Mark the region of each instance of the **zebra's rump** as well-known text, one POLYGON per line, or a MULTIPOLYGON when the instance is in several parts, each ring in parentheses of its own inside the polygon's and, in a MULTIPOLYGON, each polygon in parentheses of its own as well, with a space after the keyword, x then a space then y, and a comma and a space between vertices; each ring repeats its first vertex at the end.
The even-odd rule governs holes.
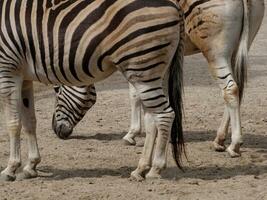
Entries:
MULTIPOLYGON (((184 12, 185 18, 185 22, 186 32, 191 41, 199 48, 204 52, 209 50, 209 48, 206 44, 211 42, 211 41, 220 39, 221 40, 225 39, 224 33, 232 32, 232 35, 236 35, 235 30, 241 34, 242 27, 241 29, 243 14, 243 5, 242 0, 238 1, 216 0, 180 0, 179 3, 184 12), (236 21, 236 24, 234 25, 233 21, 236 21)), ((193 54, 189 50, 195 51, 189 40, 189 46, 186 54, 193 54)), ((235 39, 238 40, 238 38, 235 39)))

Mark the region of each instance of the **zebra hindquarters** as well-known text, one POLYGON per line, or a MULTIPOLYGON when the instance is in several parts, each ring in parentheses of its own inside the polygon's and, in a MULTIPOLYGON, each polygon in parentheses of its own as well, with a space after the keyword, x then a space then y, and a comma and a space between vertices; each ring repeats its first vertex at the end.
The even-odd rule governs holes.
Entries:
POLYGON ((182 86, 182 71, 183 45, 184 29, 181 20, 179 24, 172 27, 167 31, 166 30, 156 34, 150 40, 146 40, 147 35, 143 37, 144 42, 135 47, 134 52, 124 52, 126 55, 117 62, 118 67, 126 78, 134 87, 144 109, 145 115, 144 120, 146 136, 143 151, 137 169, 133 171, 131 175, 133 179, 142 180, 144 177, 146 169, 150 171, 146 174, 146 178, 159 178, 161 172, 166 166, 168 142, 171 136, 174 153, 174 158, 180 168, 180 156, 183 143, 182 134, 182 113, 181 108, 182 102, 181 98, 182 86), (170 73, 169 78, 169 90, 167 95, 163 88, 163 80, 166 72, 170 73))
MULTIPOLYGON (((187 31, 190 38, 202 52, 209 64, 209 68, 214 78, 218 83, 222 92, 226 107, 225 117, 230 117, 230 121, 232 132, 232 142, 228 150, 232 158, 234 157, 240 156, 240 146, 242 143, 242 135, 240 113, 240 100, 242 95, 246 66, 244 65, 237 70, 233 69, 236 68, 232 64, 232 59, 236 52, 238 46, 242 46, 243 51, 238 51, 244 54, 247 50, 247 29, 248 25, 247 18, 247 5, 243 5, 243 2, 248 2, 245 0, 241 1, 210 1, 209 4, 202 4, 197 7, 199 9, 194 9, 190 12, 187 12, 186 22, 188 22, 187 31), (240 72, 238 76, 237 71, 240 72)), ((228 127, 228 119, 224 118, 223 123, 218 130, 218 136, 213 143, 216 150, 221 151, 225 150, 224 143, 224 139, 227 133, 228 127)))
POLYGON ((96 100, 96 93, 94 85, 86 86, 68 86, 63 85, 54 87, 56 93, 56 97, 55 108, 52 121, 52 127, 56 135, 61 139, 66 139, 72 134, 73 130, 77 124, 81 121, 88 110, 95 104, 96 100))

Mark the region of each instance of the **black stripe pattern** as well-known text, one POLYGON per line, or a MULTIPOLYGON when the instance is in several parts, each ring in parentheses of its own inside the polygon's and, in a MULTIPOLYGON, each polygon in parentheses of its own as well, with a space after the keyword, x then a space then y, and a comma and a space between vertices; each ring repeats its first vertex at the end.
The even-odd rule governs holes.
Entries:
POLYGON ((168 17, 167 12, 173 12, 178 8, 172 2, 165 0, 152 1, 132 0, 105 0, 97 1, 89 0, 85 1, 81 0, 27 0, 23 1, 7 0, 0 1, 0 27, 0 65, 10 64, 16 67, 22 63, 28 63, 23 67, 32 69, 22 69, 31 72, 30 76, 35 80, 47 83, 74 85, 84 85, 84 82, 94 82, 95 77, 105 77, 111 72, 107 69, 111 63, 118 65, 135 57, 138 57, 167 46, 170 44, 164 43, 158 44, 150 47, 137 49, 129 54, 122 57, 118 60, 114 57, 123 48, 128 46, 133 40, 138 40, 147 34, 147 38, 169 29, 178 25, 180 18, 168 17), (152 10, 153 14, 145 14, 152 10))

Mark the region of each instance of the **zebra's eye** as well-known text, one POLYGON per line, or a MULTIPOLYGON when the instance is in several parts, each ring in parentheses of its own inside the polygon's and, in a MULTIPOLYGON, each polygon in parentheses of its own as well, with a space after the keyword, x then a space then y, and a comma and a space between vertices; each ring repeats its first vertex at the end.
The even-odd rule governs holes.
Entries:
POLYGON ((60 87, 58 86, 54 86, 54 89, 56 93, 59 93, 60 87))

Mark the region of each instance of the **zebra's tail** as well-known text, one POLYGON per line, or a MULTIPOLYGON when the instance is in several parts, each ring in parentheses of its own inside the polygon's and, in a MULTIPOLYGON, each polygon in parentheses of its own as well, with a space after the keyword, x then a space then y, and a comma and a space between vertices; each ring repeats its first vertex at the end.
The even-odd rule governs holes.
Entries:
POLYGON ((171 134, 171 140, 173 156, 178 167, 178 168, 182 169, 181 161, 182 161, 181 157, 183 153, 185 154, 184 142, 183 133, 182 122, 183 106, 182 102, 183 86, 183 66, 184 46, 185 30, 183 21, 181 21, 180 30, 180 40, 174 56, 171 63, 169 70, 168 88, 169 98, 170 104, 173 109, 175 113, 175 117, 174 121, 172 125, 171 134))
POLYGON ((248 58, 248 54, 249 30, 249 22, 248 9, 248 5, 247 0, 242 0, 243 2, 243 24, 240 37, 239 44, 234 56, 232 58, 232 69, 234 78, 239 88, 239 99, 240 103, 242 101, 243 93, 246 81, 247 81, 248 58))

